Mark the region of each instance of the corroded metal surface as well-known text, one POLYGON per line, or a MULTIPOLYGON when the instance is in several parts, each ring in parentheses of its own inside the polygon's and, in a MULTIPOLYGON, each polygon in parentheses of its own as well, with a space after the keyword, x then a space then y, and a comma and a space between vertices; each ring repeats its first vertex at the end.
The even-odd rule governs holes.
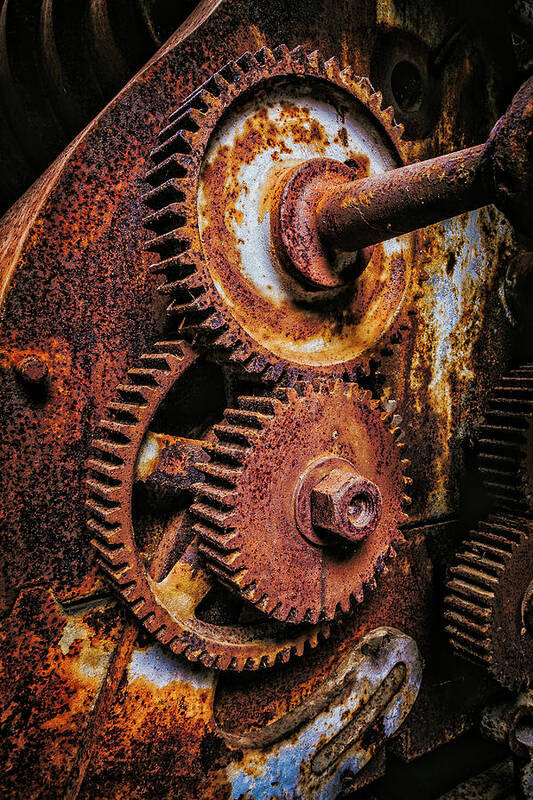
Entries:
MULTIPOLYGON (((426 662, 421 691, 393 746, 407 760, 421 754, 467 728, 493 688, 475 669, 448 658, 435 623, 439 611, 440 551, 453 549, 465 527, 457 518, 471 444, 487 395, 498 378, 510 369, 510 327, 498 296, 498 287, 514 254, 513 235, 493 207, 437 226, 420 234, 403 303, 385 336, 365 352, 355 376, 372 389, 387 381, 402 408, 413 453, 412 527, 403 532, 407 542, 357 615, 305 658, 232 679, 215 675, 141 637, 136 619, 117 637, 121 611, 113 611, 113 625, 102 628, 102 651, 115 653, 85 696, 89 706, 103 684, 86 726, 83 712, 74 719, 64 710, 61 686, 42 703, 54 724, 30 714, 53 676, 49 669, 41 684, 35 670, 46 652, 58 664, 61 623, 47 624, 56 612, 40 596, 52 591, 56 607, 73 610, 72 600, 89 599, 102 609, 108 589, 94 563, 85 533, 82 480, 92 431, 125 374, 162 334, 164 312, 143 246, 141 195, 150 151, 169 114, 198 85, 227 62, 264 45, 315 48, 361 75, 372 74, 374 57, 387 38, 406 33, 415 57, 441 47, 449 10, 439 3, 375 4, 364 0, 356 6, 330 1, 259 4, 238 0, 205 4, 71 146, 1 225, 2 458, 11 465, 0 472, 4 629, 10 658, 16 642, 31 632, 35 647, 21 645, 8 670, 2 720, 8 770, 1 779, 13 796, 38 797, 46 785, 47 796, 76 798, 231 797, 230 763, 238 770, 240 754, 231 754, 219 728, 234 729, 236 720, 249 719, 257 728, 298 707, 368 631, 383 623, 400 629, 415 639, 426 662), (40 387, 23 381, 16 368, 27 357, 36 357, 47 365, 48 377, 40 387), (71 733, 76 724, 76 744, 56 749, 61 729, 71 733), (20 609, 30 596, 39 598, 27 612, 20 609)), ((425 120, 424 137, 409 146, 410 162, 482 142, 516 89, 506 46, 493 34, 487 37, 482 18, 444 51, 435 106, 425 120)), ((374 776, 385 767, 385 749, 362 771, 374 776)), ((209 372, 209 393, 228 376, 209 372)), ((232 387, 211 422, 235 401, 232 387)), ((76 670, 78 640, 69 649, 76 670)), ((172 431, 185 439, 204 434, 172 431)))
POLYGON ((468 149, 365 177, 348 175, 345 165, 322 159, 313 159, 294 168, 282 189, 277 214, 277 236, 281 241, 289 264, 307 280, 327 288, 342 285, 347 281, 332 269, 330 253, 344 250, 353 254, 392 238, 494 202, 508 214, 523 237, 528 230, 531 213, 531 189, 527 183, 532 169, 529 141, 533 133, 533 80, 529 79, 520 89, 506 113, 498 122, 487 142, 468 149))
POLYGON ((406 493, 410 479, 404 474, 408 465, 394 402, 383 408, 353 385, 338 381, 334 384, 296 385, 294 389, 281 390, 274 402, 244 397, 237 410, 226 412, 223 423, 214 429, 218 440, 210 446, 211 457, 205 482, 199 486, 191 511, 198 520, 195 526, 210 570, 263 612, 283 622, 300 623, 331 619, 340 611, 347 613, 376 587, 376 577, 386 569, 386 561, 395 555, 394 543, 401 538, 399 526, 408 518, 404 510, 411 500, 406 493), (378 486, 382 497, 382 513, 374 531, 357 545, 338 547, 325 531, 320 539, 312 542, 302 534, 296 522, 295 497, 302 474, 317 461, 327 462, 328 457, 341 460, 378 486), (227 464, 230 449, 233 463, 227 464))
POLYGON ((531 581, 533 566, 533 540, 531 536, 531 522, 524 518, 500 513, 479 524, 476 530, 472 531, 458 554, 458 563, 451 567, 445 614, 449 636, 454 649, 472 660, 485 666, 505 687, 516 688, 530 685, 533 679, 533 634, 526 624, 523 614, 523 599, 531 581))
MULTIPOLYGON (((91 728, 102 704, 115 650, 122 634, 123 624, 115 602, 94 601, 86 606, 63 608, 47 589, 36 588, 22 592, 2 630, 0 641, 0 674, 2 682, 1 718, 2 732, 3 792, 5 797, 18 797, 25 793, 59 796, 65 791, 69 775, 76 770, 80 752, 80 742, 91 728)), ((117 688, 112 686, 111 696, 117 688)))
MULTIPOLYGON (((185 342, 161 342, 153 354, 142 356, 140 367, 128 371, 128 382, 118 387, 116 400, 109 404, 107 416, 99 422, 99 433, 92 443, 92 453, 87 463, 88 527, 102 567, 144 626, 173 652, 216 669, 255 669, 272 665, 277 661, 286 661, 293 652, 303 654, 305 645, 316 647, 320 635, 325 636, 328 628, 307 626, 285 630, 263 624, 243 626, 236 624, 215 625, 199 617, 198 610, 213 588, 212 581, 202 564, 188 515, 171 511, 167 526, 143 545, 136 534, 133 504, 133 484, 139 471, 144 478, 148 470, 144 446, 150 425, 164 399, 181 378, 188 380, 187 372, 198 358, 185 342)), ((211 476, 215 473, 214 465, 198 463, 197 467, 211 476)), ((200 496, 209 490, 207 484, 199 483, 200 496)), ((221 514, 215 507, 211 512, 212 519, 221 514)), ((158 500, 145 501, 150 508, 158 500)), ((306 622, 318 623, 317 615, 306 622)))
POLYGON ((480 467, 487 489, 499 507, 505 507, 521 514, 530 512, 533 495, 533 480, 531 434, 533 387, 533 369, 531 365, 524 365, 518 369, 503 377, 490 396, 484 421, 480 429, 480 450, 479 457, 480 467))
POLYGON ((0 189, 0 212, 4 212, 41 173, 67 144, 99 111, 160 46, 193 9, 197 3, 191 0, 175 4, 162 0, 79 0, 74 4, 66 0, 2 0, 0 17, 0 155, 3 179, 0 189))
POLYGON ((238 764, 232 764, 228 770, 231 781, 233 798, 307 798, 325 800, 337 796, 347 778, 354 778, 372 757, 382 742, 395 733, 409 712, 417 696, 422 675, 420 658, 414 641, 394 629, 380 628, 372 631, 360 640, 360 644, 341 661, 332 675, 304 702, 294 711, 271 722, 262 729, 220 731, 233 747, 246 748, 246 754, 238 764))
POLYGON ((355 287, 352 280, 342 294, 326 295, 320 308, 309 308, 313 293, 294 287, 294 279, 286 273, 270 244, 271 206, 276 203, 276 188, 287 169, 317 155, 361 163, 365 172, 382 172, 401 161, 401 129, 393 123, 391 112, 381 108, 380 96, 374 93, 368 81, 341 69, 335 58, 325 62, 318 52, 307 55, 301 47, 291 52, 283 46, 271 51, 268 47, 226 65, 172 114, 151 155, 155 165, 146 178, 155 188, 144 199, 154 210, 145 223, 159 234, 147 244, 162 258, 153 268, 167 277, 160 291, 171 296, 169 312, 181 334, 264 379, 278 378, 283 371, 336 374, 354 370, 356 359, 390 327, 405 294, 411 263, 409 242, 396 241, 376 249, 366 269, 366 280, 355 287))

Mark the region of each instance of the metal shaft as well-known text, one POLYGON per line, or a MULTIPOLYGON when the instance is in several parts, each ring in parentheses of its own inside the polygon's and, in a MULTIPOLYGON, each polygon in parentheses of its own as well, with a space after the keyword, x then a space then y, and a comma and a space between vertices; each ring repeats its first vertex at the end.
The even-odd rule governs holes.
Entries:
POLYGON ((289 171, 272 220, 272 239, 281 261, 292 275, 309 291, 328 291, 346 285, 344 276, 337 273, 332 251, 360 252, 375 244, 492 203, 505 213, 519 237, 527 247, 533 248, 533 231, 531 221, 533 214, 533 77, 525 82, 515 96, 509 108, 493 129, 487 142, 470 148, 358 180, 352 180, 352 174, 346 165, 326 158, 310 160, 289 171))
POLYGON ((493 181, 483 156, 486 148, 485 144, 406 166, 370 177, 348 182, 325 190, 318 202, 316 212, 318 235, 336 249, 355 251, 491 203, 494 199, 493 181))

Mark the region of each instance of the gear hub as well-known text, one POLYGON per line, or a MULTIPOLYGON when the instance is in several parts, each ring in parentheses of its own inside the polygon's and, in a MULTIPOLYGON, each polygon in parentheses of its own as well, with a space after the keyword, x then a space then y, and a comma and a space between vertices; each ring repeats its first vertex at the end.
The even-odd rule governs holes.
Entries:
MULTIPOLYGON (((293 626, 289 629, 265 618, 246 625, 241 622, 239 608, 222 619, 211 620, 202 615, 201 610, 216 589, 213 579, 203 566, 188 516, 171 505, 171 512, 163 525, 152 522, 142 536, 138 535, 138 511, 134 495, 135 483, 153 468, 154 456, 152 444, 162 434, 151 434, 150 427, 165 400, 180 381, 188 381, 198 357, 185 342, 163 342, 156 346, 153 353, 142 357, 140 366, 129 371, 127 382, 117 387, 116 396, 99 426, 100 432, 93 442, 86 483, 89 532, 101 566, 117 590, 147 629, 174 652, 210 667, 232 670, 255 669, 286 660, 293 654, 302 654, 305 647, 314 647, 329 631, 327 626, 293 626)), ((174 436, 163 436, 165 444, 182 450, 183 441, 174 436)), ((145 502, 152 512, 162 503, 157 493, 145 502)), ((196 442, 196 449, 200 451, 202 442, 196 442)), ((191 439, 184 441, 190 449, 191 439)))
POLYGON ((341 71, 335 58, 325 63, 318 54, 280 47, 273 52, 266 48, 230 63, 190 96, 170 118, 151 156, 155 165, 146 178, 154 188, 144 198, 153 211, 145 224, 157 234, 147 247, 160 253, 161 261, 153 267, 167 278, 160 291, 171 296, 169 311, 181 333, 208 352, 236 363, 266 379, 278 379, 283 371, 344 376, 365 350, 374 345, 395 321, 409 281, 411 237, 402 237, 374 247, 372 251, 342 254, 333 249, 320 254, 320 265, 313 269, 291 270, 280 251, 276 209, 288 177, 297 166, 318 159, 327 165, 328 177, 346 180, 386 171, 403 163, 402 129, 393 122, 391 109, 382 110, 380 93, 375 93, 367 79, 354 76, 349 69, 341 71))

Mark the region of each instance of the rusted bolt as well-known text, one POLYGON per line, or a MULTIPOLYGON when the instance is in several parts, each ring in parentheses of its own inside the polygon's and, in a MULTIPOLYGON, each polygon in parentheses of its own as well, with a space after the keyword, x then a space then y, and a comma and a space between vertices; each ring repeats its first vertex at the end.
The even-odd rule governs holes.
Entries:
POLYGON ((24 358, 15 368, 17 373, 25 383, 33 385, 43 385, 48 375, 48 367, 45 361, 41 358, 35 355, 31 355, 24 358))
POLYGON ((335 534, 351 542, 359 542, 374 531, 380 519, 382 510, 382 501, 379 487, 354 471, 342 467, 332 470, 312 489, 310 498, 312 523, 316 527, 335 534))

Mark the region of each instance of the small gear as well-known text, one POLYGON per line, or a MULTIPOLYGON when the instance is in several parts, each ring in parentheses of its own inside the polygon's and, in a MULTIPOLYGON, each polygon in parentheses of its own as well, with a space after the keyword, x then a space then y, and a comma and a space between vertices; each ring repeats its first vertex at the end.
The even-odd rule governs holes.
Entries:
POLYGON ((320 55, 282 46, 271 52, 267 47, 229 63, 198 89, 171 116, 151 156, 155 165, 146 178, 154 188, 143 198, 153 211, 144 224, 158 235, 146 245, 162 258, 152 269, 167 278, 159 290, 172 298, 168 310, 171 319, 176 319, 180 334, 212 356, 240 365, 248 373, 276 382, 284 372, 312 377, 318 374, 352 378, 360 355, 377 342, 394 324, 409 282, 411 241, 408 237, 376 247, 361 279, 324 296, 324 302, 316 304, 316 293, 305 292, 280 264, 271 245, 269 222, 270 207, 283 174, 301 161, 325 156, 353 169, 353 177, 392 168, 405 162, 402 127, 394 123, 392 109, 381 109, 382 99, 366 78, 355 77, 350 69, 341 70, 335 58, 324 62, 320 55))
POLYGON ((445 605, 446 630, 453 648, 466 659, 484 667, 505 687, 514 689, 529 685, 533 676, 533 633, 525 618, 524 602, 533 574, 533 542, 531 521, 521 517, 497 514, 482 522, 470 533, 458 555, 458 563, 451 568, 445 605))
MULTIPOLYGON (((213 429, 217 440, 209 445, 210 461, 200 466, 207 480, 196 487, 196 499, 191 508, 201 542, 200 548, 212 572, 263 612, 281 621, 317 623, 348 611, 376 586, 376 575, 386 570, 385 561, 394 555, 393 543, 402 538, 399 526, 407 517, 403 507, 410 501, 405 492, 410 479, 403 474, 409 462, 403 455, 403 443, 394 401, 387 401, 384 408, 356 385, 339 381, 298 382, 293 388, 279 389, 274 396, 240 398, 238 408, 226 412, 224 422, 213 429), (364 520, 367 536, 346 542, 342 537, 319 534, 307 510, 314 486, 317 492, 328 475, 340 485, 326 493, 325 506, 332 499, 364 520), (351 496, 343 499, 343 484, 351 496)), ((315 496, 318 514, 323 496, 315 496)))
MULTIPOLYGON (((177 382, 198 359, 194 352, 185 342, 163 342, 156 345, 153 353, 142 357, 140 367, 129 370, 127 383, 117 387, 117 395, 99 426, 100 434, 92 441, 92 455, 87 463, 88 527, 100 564, 120 594, 146 628, 164 645, 207 667, 231 670, 255 669, 286 660, 293 654, 301 655, 306 647, 313 647, 329 632, 327 626, 282 626, 266 618, 247 624, 214 624, 199 617, 196 612, 213 587, 214 580, 203 568, 194 538, 161 577, 152 573, 138 545, 134 525, 133 487, 140 453, 151 423, 160 405, 177 382)), ((166 537, 172 542, 182 521, 190 529, 188 517, 179 516, 179 521, 172 521, 166 537)), ((165 552, 175 552, 166 545, 165 552)))
POLYGON ((504 377, 491 396, 485 421, 480 431, 480 444, 479 463, 485 484, 495 502, 501 506, 519 514, 533 512, 533 364, 527 364, 504 377))

